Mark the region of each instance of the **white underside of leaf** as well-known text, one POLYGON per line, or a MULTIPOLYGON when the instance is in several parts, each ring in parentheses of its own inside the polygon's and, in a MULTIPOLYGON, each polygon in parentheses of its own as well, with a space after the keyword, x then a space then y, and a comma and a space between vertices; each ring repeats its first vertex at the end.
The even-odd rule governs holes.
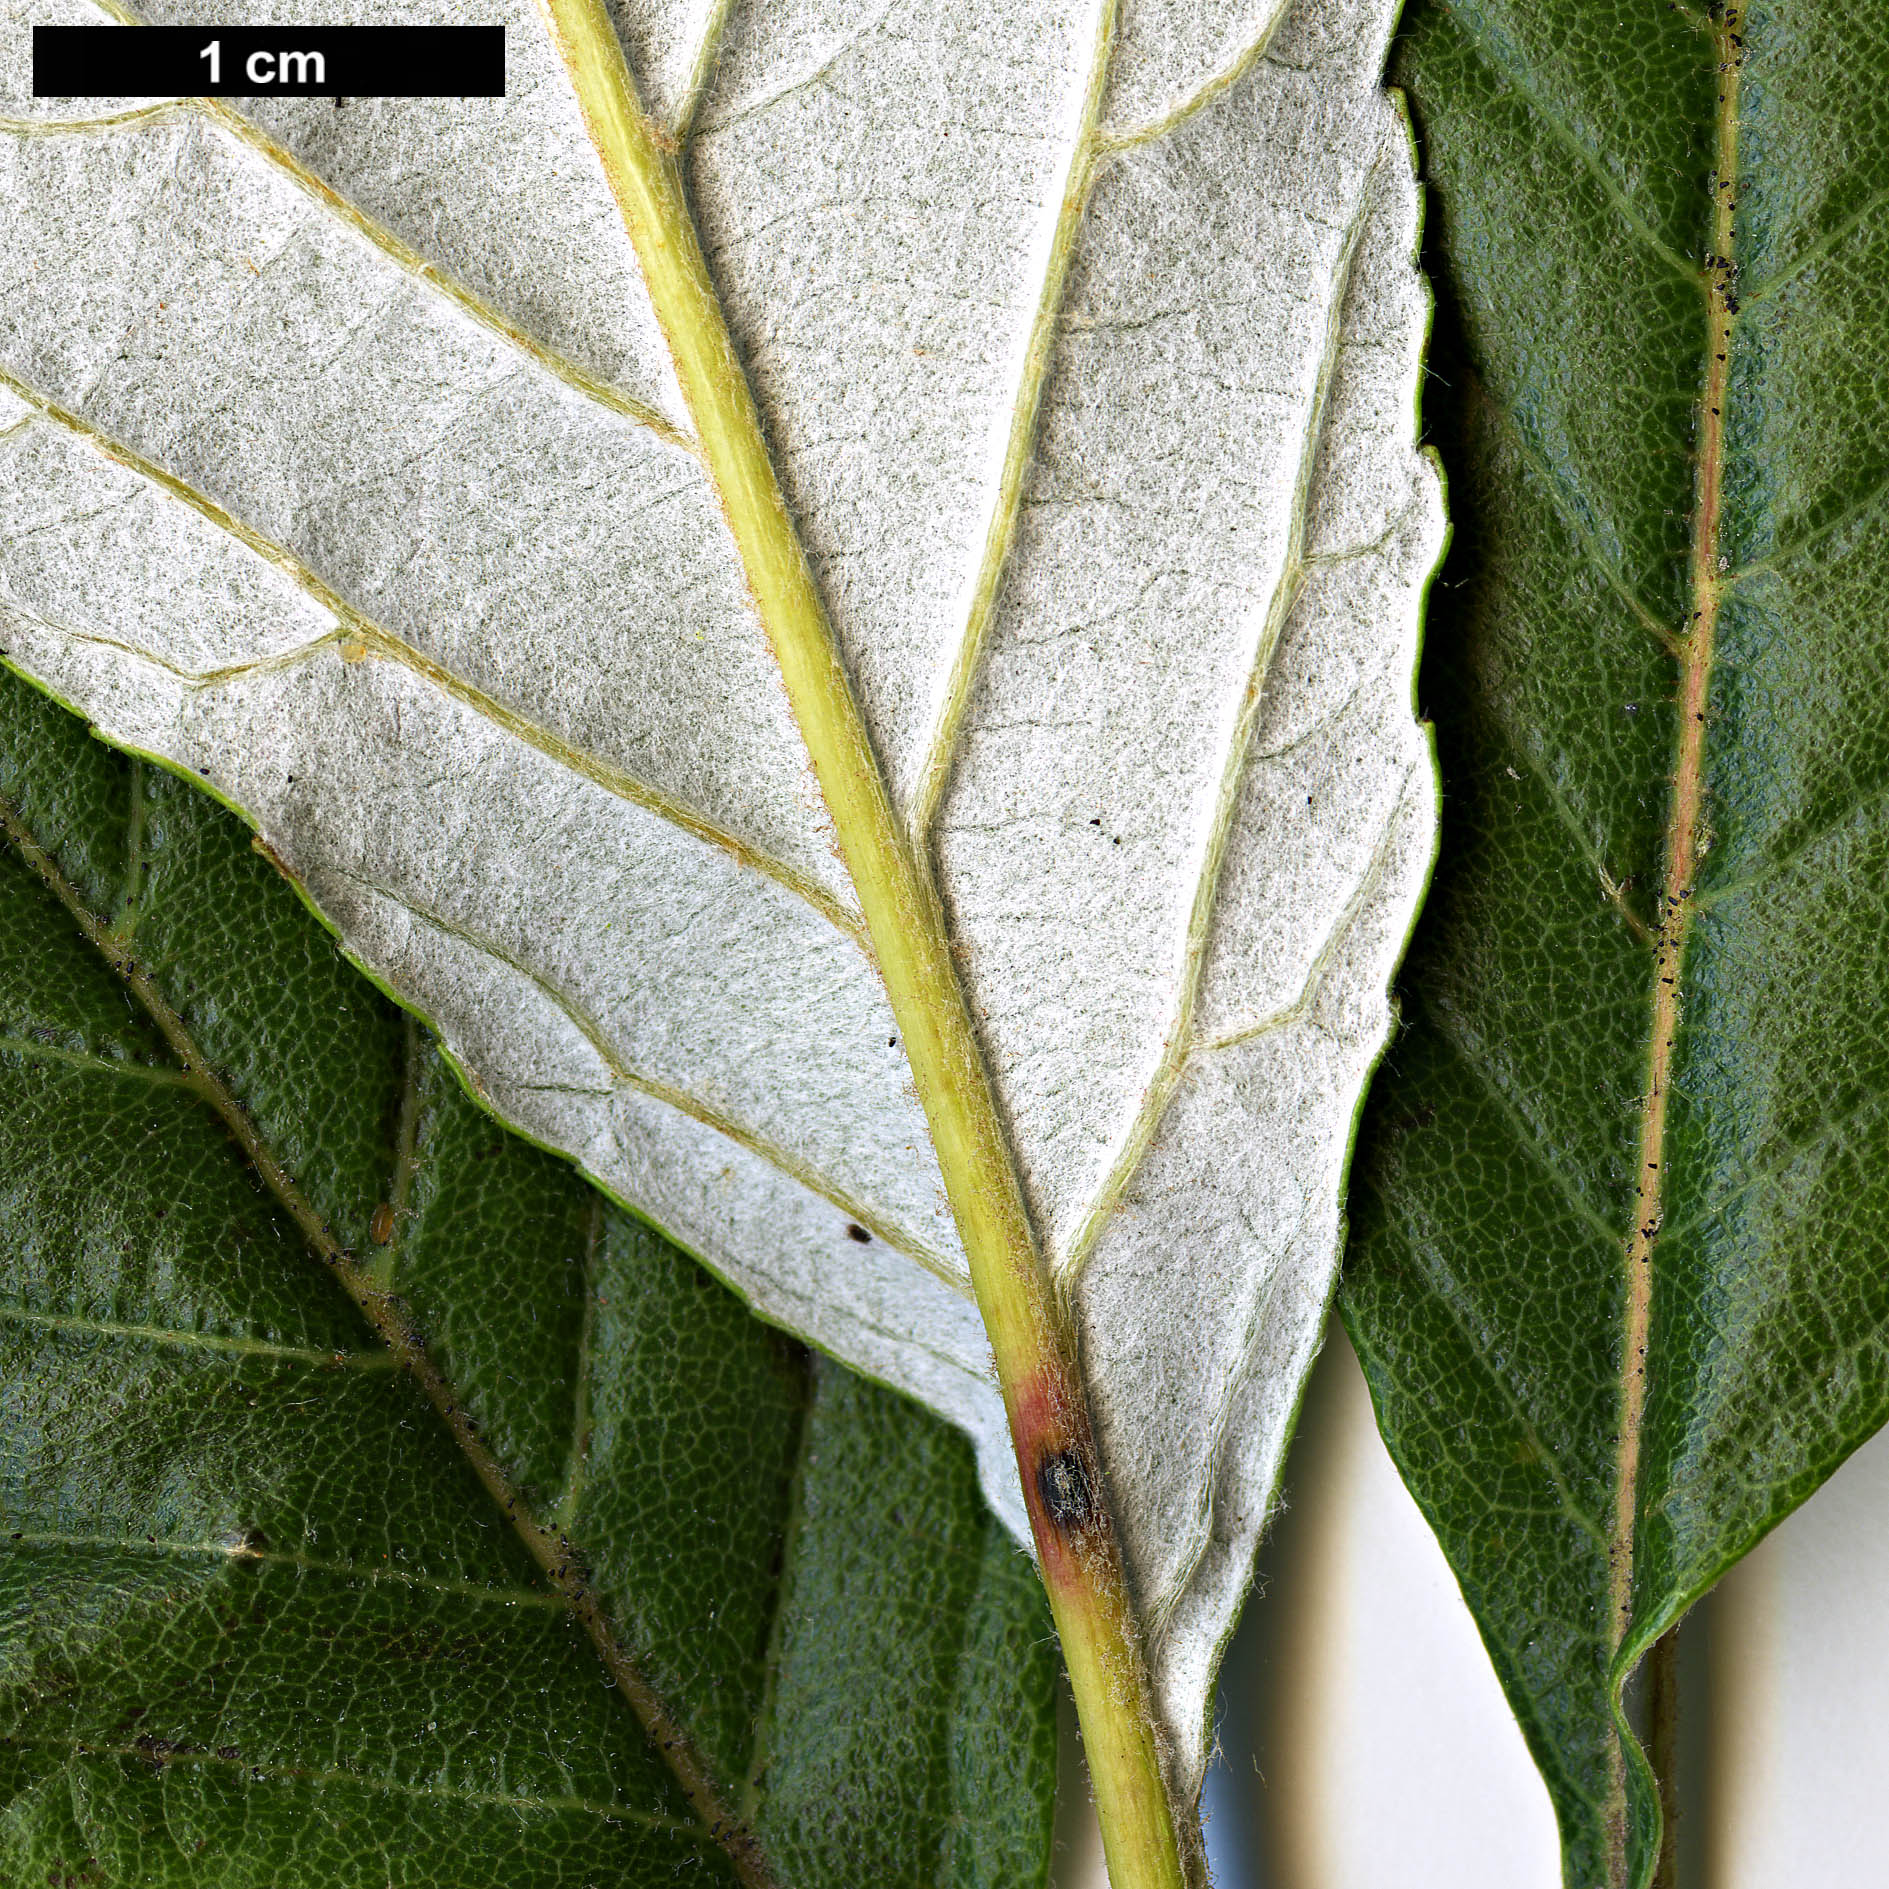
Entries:
MULTIPOLYGON (((692 134, 688 169, 704 240, 896 800, 931 848, 1040 1239, 1077 1314, 1101 1444, 1180 1782, 1198 1783, 1213 1666, 1242 1596, 1336 1264, 1348 1139, 1434 839, 1434 777, 1411 703, 1421 592, 1442 540, 1439 490, 1412 437, 1426 302, 1412 264, 1417 199, 1404 127, 1378 85, 1390 0, 1005 4, 626 0, 617 17, 651 106, 692 134)), ((945 1413, 974 1437, 991 1501, 1026 1536, 1002 1412, 940 1176, 824 808, 684 416, 631 252, 561 72, 528 10, 480 8, 510 27, 506 101, 267 103, 246 124, 219 106, 24 98, 21 12, 6 16, 11 129, 0 135, 0 648, 115 740, 197 772, 250 817, 364 965, 428 1016, 491 1105, 699 1252, 762 1312, 945 1413)))

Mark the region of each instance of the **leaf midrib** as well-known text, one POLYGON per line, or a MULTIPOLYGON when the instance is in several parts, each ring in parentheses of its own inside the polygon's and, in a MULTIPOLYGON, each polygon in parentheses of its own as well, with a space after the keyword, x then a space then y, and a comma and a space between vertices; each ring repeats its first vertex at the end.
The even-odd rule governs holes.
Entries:
POLYGON ((856 892, 965 1254, 1003 1398, 1047 1593, 1088 1746, 1106 1852, 1117 1881, 1181 1889, 1181 1844, 1149 1698, 1145 1661, 1106 1497, 1073 1330, 1044 1266, 1016 1155, 966 999, 928 851, 915 846, 898 815, 764 435, 759 412, 696 229, 672 140, 645 116, 604 0, 542 0, 542 9, 633 246, 734 545, 856 892), (1041 1475, 1059 1459, 1075 1463, 1098 1498, 1078 1522, 1050 1516, 1041 1475))
POLYGON ((625 221, 760 622, 773 652, 863 911, 877 968, 905 1049, 999 1363, 1022 1350, 1036 1356, 1045 1336, 1047 1287, 1015 1162, 957 975, 937 886, 893 811, 878 759, 777 476, 753 398, 704 258, 672 145, 642 111, 613 25, 599 0, 547 0, 546 16, 613 195, 625 221))
POLYGON ((1640 1463, 1653 1290, 1653 1260, 1663 1215, 1666 1125, 1676 1041, 1682 1018, 1682 983, 1701 833, 1706 717, 1717 614, 1726 581, 1718 566, 1724 479, 1724 419, 1736 298, 1735 233, 1741 12, 1728 5, 1713 27, 1719 75, 1713 149, 1713 251, 1700 278, 1706 301, 1706 355, 1699 413, 1699 452, 1689 570, 1691 619, 1682 635, 1675 763, 1667 821, 1665 873, 1656 922, 1647 1080, 1638 1149, 1636 1223, 1626 1243, 1627 1294, 1622 1336, 1620 1422, 1609 1578, 1609 1644, 1613 1659, 1612 1687, 1620 1729, 1610 1749, 1609 1862, 1611 1880, 1626 1883, 1628 1838, 1625 1732, 1619 1701, 1630 1661, 1636 1661, 1648 1634, 1632 1632, 1640 1463))

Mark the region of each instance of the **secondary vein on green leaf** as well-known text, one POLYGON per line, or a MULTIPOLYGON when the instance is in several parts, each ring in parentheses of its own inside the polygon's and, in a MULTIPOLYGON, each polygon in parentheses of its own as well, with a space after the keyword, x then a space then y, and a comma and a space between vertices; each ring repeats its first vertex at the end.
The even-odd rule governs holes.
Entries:
MULTIPOLYGON (((738 1805, 740 1814, 751 1823, 756 1820, 762 1802, 785 1666, 787 1584, 784 1578, 774 1584, 763 1665, 763 1689, 738 1805)), ((779 1551, 779 1564, 783 1570, 794 1567, 806 1516, 806 1492, 815 1387, 810 1367, 803 1367, 787 1501, 779 1551)))
POLYGON ((1602 854, 1568 802, 1564 789, 1538 758, 1528 740, 1511 737, 1511 748, 1543 795, 1549 807, 1595 871, 1601 893, 1638 943, 1645 945, 1653 943, 1653 931, 1625 899, 1626 884, 1614 879, 1602 854))
MULTIPOLYGON (((0 1304, 0 1321, 78 1335, 132 1339, 149 1343, 306 1365, 321 1370, 347 1369, 373 1371, 393 1368, 394 1358, 385 1351, 354 1352, 285 1345, 241 1335, 182 1329, 45 1311, 13 1304, 0 1304)), ((196 1089, 188 1075, 168 1071, 176 1085, 196 1089)))
POLYGON ((1501 1112, 1545 1176, 1551 1180, 1575 1214, 1610 1247, 1618 1244, 1618 1227, 1583 1195, 1575 1175, 1558 1161, 1541 1138, 1539 1130, 1496 1079, 1478 1045, 1465 1042, 1455 1033, 1454 1020, 1446 1021, 1446 1013, 1433 1008, 1426 1022, 1435 1037, 1456 1059, 1493 1106, 1501 1112))
POLYGON ((300 1574, 324 1575, 367 1586, 387 1584, 499 1606, 565 1612, 565 1600, 557 1592, 517 1588, 498 1588, 467 1580, 438 1577, 389 1565, 380 1567, 281 1550, 256 1548, 241 1540, 196 1542, 161 1538, 33 1531, 6 1534, 7 1544, 92 1551, 106 1550, 150 1557, 200 1558, 255 1566, 289 1568, 300 1574))
POLYGON ((1466 44, 1502 89, 1512 93, 1547 130, 1553 140, 1575 159, 1612 210, 1652 256, 1689 287, 1697 287, 1697 267, 1666 242, 1611 173, 1599 155, 1538 94, 1524 72, 1506 54, 1486 28, 1479 31, 1463 9, 1452 9, 1450 16, 1466 44))
POLYGON ((1741 308, 1747 311, 1771 298, 1799 274, 1828 256, 1889 200, 1889 187, 1870 195, 1860 207, 1809 244, 1794 257, 1747 291, 1742 289, 1739 298, 1741 308))
POLYGON ((1809 833, 1781 853, 1762 863, 1741 877, 1728 880, 1696 895, 1691 904, 1694 915, 1713 909, 1731 899, 1746 895, 1778 876, 1798 869, 1816 848, 1831 839, 1858 816, 1878 809, 1889 796, 1889 782, 1881 782, 1853 796, 1831 816, 1818 821, 1809 833))
POLYGON ((188 1086, 187 1079, 174 1070, 123 1060, 102 1057, 29 1038, 7 1035, 0 1037, 0 1054, 14 1055, 30 1060, 54 1063, 117 1080, 137 1081, 151 1086, 188 1086))
MULTIPOLYGON (((1609 1645, 1618 1668, 1632 1624, 1640 1462, 1653 1286, 1653 1260, 1663 1215, 1666 1125, 1677 1036, 1682 1017, 1681 986, 1701 837, 1706 719, 1716 620, 1723 590, 1719 553, 1724 471, 1724 415, 1734 319, 1737 313, 1735 231, 1742 12, 1736 5, 1717 8, 1718 91, 1713 174, 1713 254, 1706 259, 1706 355, 1699 415, 1697 487, 1689 572, 1693 610, 1683 641, 1674 770, 1668 816, 1665 873, 1658 911, 1647 1082, 1637 1160, 1636 1223, 1626 1243, 1626 1280, 1615 1504, 1609 1560, 1609 1645)), ((1617 1736, 1610 1748, 1609 1842, 1612 1880, 1626 1882, 1628 1827, 1624 1750, 1617 1736)))
POLYGON ((747 1828, 724 1806, 718 1784, 610 1621, 588 1578, 575 1542, 533 1514, 399 1304, 380 1290, 337 1240, 318 1211, 281 1164, 239 1100, 204 1055, 163 992, 91 909, 12 806, 0 801, 0 827, 164 1037, 198 1099, 220 1119, 260 1179, 396 1360, 416 1381, 494 1504, 503 1513, 552 1588, 580 1625, 699 1820, 700 1832, 723 1848, 747 1889, 773 1889, 772 1879, 747 1828))
MULTIPOLYGON (((1774 575, 1845 527, 1877 511, 1889 493, 1889 477, 1880 479, 1859 497, 1784 546, 1755 561, 1735 567, 1723 574, 1722 583, 1727 587, 1764 575, 1774 575)), ((1741 310, 1750 306, 1740 295, 1741 310)))
POLYGON ((376 1233, 381 1249, 363 1268, 382 1291, 393 1290, 404 1248, 411 1192, 416 1173, 420 1116, 419 1075, 426 1037, 417 1017, 403 1013, 401 1083, 394 1141, 394 1165, 385 1206, 389 1221, 384 1240, 376 1233))
MULTIPOLYGON (((1667 654, 1678 658, 1682 641, 1642 600, 1618 564, 1608 554, 1591 525, 1587 522, 1565 480, 1526 432, 1515 413, 1490 393, 1480 374, 1466 368, 1466 393, 1479 409, 1490 416, 1542 482, 1556 514, 1578 543, 1589 564, 1667 654)), ((1696 287, 1696 275, 1689 280, 1696 287)))
POLYGON ((3 1742, 14 1747, 63 1751, 79 1757, 95 1756, 129 1760, 145 1765, 227 1768, 255 1781, 354 1787, 373 1794, 492 1808, 585 1815, 702 1841, 705 1835, 696 1824, 627 1806, 573 1795, 558 1797, 475 1790, 439 1782, 411 1782, 340 1768, 295 1767, 259 1763, 240 1753, 230 1758, 213 1751, 181 1748, 155 1740, 127 1744, 6 1734, 3 1742))
POLYGON ((1851 1146, 1850 1138, 1861 1130, 1875 1128, 1889 1112, 1889 1094, 1867 1094, 1840 1117, 1823 1116, 1816 1131, 1807 1138, 1788 1143, 1772 1158, 1753 1165, 1739 1184, 1703 1202, 1693 1216, 1667 1224, 1662 1230, 1669 1238, 1691 1233, 1724 1215, 1754 1195, 1782 1182, 1791 1170, 1851 1146))
POLYGON ((575 1522, 582 1497, 591 1438, 591 1386, 599 1278, 599 1261, 603 1238, 603 1203, 601 1194, 593 1193, 586 1235, 582 1285, 583 1299, 579 1333, 574 1357, 571 1430, 560 1494, 552 1512, 552 1523, 567 1532, 575 1522))
MULTIPOLYGON (((1492 1354, 1477 1325, 1471 1298, 1441 1264, 1433 1245, 1411 1249, 1419 1276, 1511 1413, 1558 1494, 1560 1511, 1598 1547, 1604 1549, 1609 1538, 1602 1522, 1574 1498, 1572 1480, 1555 1450, 1544 1440, 1525 1396, 1517 1390, 1492 1354)), ((1361 1177, 1388 1209, 1394 1208, 1375 1176, 1361 1177)))

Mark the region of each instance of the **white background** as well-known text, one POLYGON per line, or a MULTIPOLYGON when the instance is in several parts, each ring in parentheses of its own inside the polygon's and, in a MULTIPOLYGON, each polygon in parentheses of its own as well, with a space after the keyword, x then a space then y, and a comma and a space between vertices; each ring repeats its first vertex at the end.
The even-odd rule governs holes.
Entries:
MULTIPOLYGON (((1219 1756, 1208 1778, 1209 1844, 1217 1889, 1560 1889, 1553 1814, 1442 1555, 1378 1441, 1361 1373, 1335 1323, 1313 1380, 1286 1474, 1287 1507, 1262 1554, 1262 1581, 1223 1668, 1219 1756)), ((1819 1493, 1726 1578, 1682 1628, 1682 1889, 1886 1889, 1889 1869, 1889 1432, 1858 1452, 1819 1493)), ((1077 1768, 1065 1777, 1054 1889, 1107 1889, 1084 1778, 1077 1768)))

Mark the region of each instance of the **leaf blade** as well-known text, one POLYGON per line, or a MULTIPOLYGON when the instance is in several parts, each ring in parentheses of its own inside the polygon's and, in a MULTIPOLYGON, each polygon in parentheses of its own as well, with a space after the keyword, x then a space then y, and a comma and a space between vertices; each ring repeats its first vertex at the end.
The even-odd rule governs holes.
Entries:
MULTIPOLYGON (((1823 1154, 1873 1134, 1870 1061, 1828 1102, 1818 1070, 1850 1067, 1878 955, 1825 904, 1765 908, 1734 890, 1820 800, 1836 816, 1869 787, 1852 732, 1877 658, 1867 560, 1833 546, 1816 564, 1822 615, 1744 594, 1740 547, 1796 534, 1792 482, 1865 506, 1880 449, 1835 379, 1828 402, 1798 364, 1833 302, 1792 330, 1765 314, 1765 259, 1869 243, 1842 143, 1870 121, 1854 95, 1846 134, 1804 107, 1826 84, 1801 57, 1793 8, 1635 19, 1606 53, 1514 8, 1439 4, 1413 12, 1401 69, 1422 120, 1445 230, 1437 258, 1455 314, 1432 394, 1457 494, 1461 591, 1439 621, 1426 674, 1458 825, 1409 974, 1410 1026, 1374 1111, 1354 1202, 1357 1262, 1344 1300, 1393 1452, 1446 1547, 1558 1805, 1570 1883, 1644 1882, 1659 1850, 1652 1783, 1616 1702, 1632 1667, 1685 1607, 1882 1420, 1870 1384, 1882 1310, 1866 1280, 1880 1236, 1880 1200, 1857 1173, 1840 1182, 1823 1154), (1658 74, 1658 110, 1630 110, 1623 88, 1658 74), (1756 678, 1787 668, 1796 689, 1758 693, 1756 678), (1840 1211, 1849 1234, 1840 1250, 1817 1230, 1840 1211)), ((1873 30, 1841 10, 1820 20, 1829 72, 1870 68, 1873 30)), ((1825 885, 1866 901, 1867 813, 1825 885)))
MULTIPOLYGON (((1376 86, 1389 9, 1264 3, 1203 19, 1184 6, 1134 7, 1102 72, 1095 9, 1006 16, 1002 43, 944 6, 923 35, 877 15, 837 35, 800 14, 643 17, 671 99, 678 48, 693 43, 687 162, 694 212, 854 681, 894 782, 928 779, 930 712, 962 690, 964 738, 941 795, 938 855, 983 1035, 1047 1241, 1088 1224, 1092 1253, 1072 1291, 1096 1356, 1111 1348, 1112 1449, 1144 1612, 1164 1626, 1154 1657, 1183 1796, 1204 1760, 1211 1664, 1239 1601, 1330 1277, 1354 1102, 1386 1029, 1383 987, 1428 865, 1429 764, 1407 700, 1419 595, 1441 534, 1438 492, 1409 439, 1423 312, 1405 131, 1376 86), (1181 1304, 1211 1339, 1211 1407, 1141 1449, 1136 1436, 1201 1381, 1181 1304), (1202 1186, 1222 1194, 1201 1265, 1174 1217, 1202 1186), (952 69, 946 143, 908 106, 952 69), (991 594, 983 660, 958 661, 968 603, 991 594), (1105 1214, 1082 1209, 1145 1140, 1148 1159, 1105 1214), (1149 1297, 1176 1307, 1163 1347, 1135 1347, 1149 1297), (833 371, 850 332, 884 399, 833 371), (1046 353, 1040 309, 1060 253, 1063 309, 1046 353), (1226 872, 1193 871, 1231 805, 1226 872), (1037 414, 1017 411, 1032 359, 1043 369, 1037 414), (1191 1007, 1209 1036, 1171 1065, 1191 1007), (1012 489, 1020 522, 992 544, 1012 489), (1066 183, 1087 191, 1072 233, 1066 183)), ((86 352, 116 321, 109 264, 57 319, 31 297, 31 383, 62 399, 87 382, 86 417, 277 542, 391 637, 422 651, 456 704, 604 761, 588 782, 785 865, 847 907, 827 827, 765 675, 672 384, 640 367, 648 300, 605 287, 625 255, 599 219, 600 176, 533 40, 513 108, 434 114, 263 112, 284 144, 175 115, 220 213, 165 232, 216 257, 175 284, 175 255, 140 254, 184 355, 213 335, 251 338, 291 395, 224 378, 206 405, 152 358, 150 308, 132 310, 137 369, 86 352), (580 225, 600 264, 531 274, 507 219, 463 184, 470 145, 492 150, 505 201, 539 208, 546 152, 558 154, 571 201, 546 209, 556 258, 580 225), (365 350, 385 422, 351 445, 363 475, 334 477, 332 444, 364 404, 341 388, 365 350), (259 204, 278 260, 247 273, 259 204), (384 181, 387 137, 409 138, 399 191, 384 181), (408 340, 424 332, 449 362, 431 381, 408 340), (589 390, 615 373, 619 400, 603 419, 589 390), (680 559, 650 515, 682 520, 680 559), (687 646, 698 608, 712 648, 687 646)), ((500 1108, 707 1252, 765 1311, 926 1399, 978 1436, 988 1492, 1015 1523, 1023 1509, 978 1327, 945 1277, 960 1262, 876 980, 855 951, 574 785, 339 643, 279 693, 211 732, 213 691, 108 675, 28 623, 13 652, 91 710, 168 690, 199 722, 148 741, 211 769, 383 978, 414 992, 500 1108), (424 801, 423 831, 398 861, 362 857, 359 811, 310 782, 343 775, 391 829, 424 801), (312 720, 341 742, 266 780, 239 757, 312 720), (577 890, 547 863, 590 851, 633 865, 577 890), (467 898, 466 877, 532 889, 499 924, 467 898), (672 947, 712 907, 716 976, 672 947), (668 911, 646 896, 631 950, 626 884, 687 883, 668 911), (688 1040, 623 997, 661 984, 688 1040), (585 914, 548 936, 523 910, 585 914), (944 1261, 919 1280, 895 1247, 944 1261), (784 998, 772 966, 809 964, 784 998)), ((43 166, 61 133, 20 141, 43 166)))

